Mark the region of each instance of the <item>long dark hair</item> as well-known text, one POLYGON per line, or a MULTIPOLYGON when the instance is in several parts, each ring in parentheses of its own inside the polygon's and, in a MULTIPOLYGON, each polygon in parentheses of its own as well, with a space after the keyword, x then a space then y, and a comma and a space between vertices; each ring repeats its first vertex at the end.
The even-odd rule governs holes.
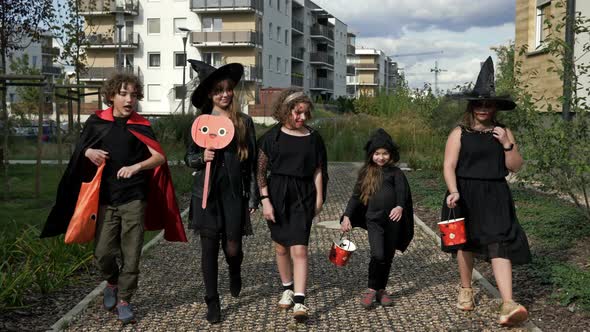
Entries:
MULTIPOLYGON (((383 173, 382 168, 387 167, 394 164, 392 157, 384 166, 379 166, 373 162, 373 152, 367 156, 366 160, 364 165, 359 172, 357 182, 360 187, 360 198, 363 204, 367 205, 370 198, 381 188, 383 175, 381 174, 383 173)), ((391 151, 390 154, 391 157, 391 151)))

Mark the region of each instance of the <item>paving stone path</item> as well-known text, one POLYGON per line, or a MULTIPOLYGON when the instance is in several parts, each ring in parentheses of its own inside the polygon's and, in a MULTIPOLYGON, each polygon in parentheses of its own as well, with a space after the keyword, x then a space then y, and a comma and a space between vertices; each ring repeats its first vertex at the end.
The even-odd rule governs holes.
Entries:
MULTIPOLYGON (((69 324, 68 331, 197 331, 207 330, 224 331, 288 331, 292 330, 327 331, 491 331, 503 330, 496 323, 499 302, 476 285, 477 310, 470 313, 461 312, 454 307, 457 291, 458 276, 455 263, 450 256, 441 252, 432 237, 417 226, 414 241, 404 254, 396 254, 389 280, 388 289, 397 301, 389 308, 378 307, 370 311, 361 308, 358 301, 361 291, 366 287, 369 255, 366 231, 355 231, 354 238, 359 247, 346 267, 338 268, 330 263, 327 256, 332 240, 340 235, 338 231, 317 225, 312 229, 310 244, 310 269, 306 302, 311 310, 310 318, 305 324, 296 324, 289 312, 279 311, 276 306, 281 290, 269 232, 258 212, 253 223, 255 235, 244 240, 243 289, 239 298, 235 299, 229 294, 228 273, 224 259, 220 256, 220 291, 222 298, 223 323, 212 326, 205 320, 206 306, 203 300, 204 290, 200 269, 199 239, 190 232, 190 243, 171 243, 162 241, 143 256, 139 287, 133 301, 138 322, 132 325, 122 326, 116 319, 116 315, 102 310, 102 295, 98 297, 69 324)), ((327 203, 317 222, 336 220, 343 211, 355 179, 359 164, 335 163, 328 168, 331 176, 327 203)))

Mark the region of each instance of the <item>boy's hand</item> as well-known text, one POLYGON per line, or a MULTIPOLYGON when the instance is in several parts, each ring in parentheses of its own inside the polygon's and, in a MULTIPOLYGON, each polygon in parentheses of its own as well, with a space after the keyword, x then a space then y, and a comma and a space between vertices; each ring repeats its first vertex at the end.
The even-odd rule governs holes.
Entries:
POLYGON ((91 162, 97 166, 100 166, 105 160, 109 158, 108 154, 110 154, 108 152, 100 149, 97 149, 87 148, 84 154, 91 162))
POLYGON ((133 165, 129 166, 122 167, 117 173, 117 179, 122 178, 129 178, 139 172, 142 166, 138 163, 133 165))
POLYGON ((398 222, 400 221, 403 213, 403 208, 399 206, 393 208, 389 214, 389 218, 393 221, 398 222))
POLYGON ((351 222, 350 221, 349 217, 345 216, 344 215, 341 225, 341 231, 343 232, 347 232, 351 230, 352 230, 351 222))

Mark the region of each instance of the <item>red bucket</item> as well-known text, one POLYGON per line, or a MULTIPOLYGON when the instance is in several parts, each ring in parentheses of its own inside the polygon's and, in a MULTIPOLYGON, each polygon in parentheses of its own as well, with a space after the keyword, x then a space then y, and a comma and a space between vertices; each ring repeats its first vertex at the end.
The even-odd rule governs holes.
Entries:
POLYGON ((337 266, 345 266, 353 252, 356 250, 356 246, 351 240, 339 238, 341 239, 337 241, 334 241, 331 247, 329 255, 329 260, 337 266))
POLYGON ((467 241, 465 227, 465 218, 457 218, 455 219, 451 219, 444 221, 439 222, 438 224, 441 235, 442 241, 445 246, 452 246, 462 244, 467 241))

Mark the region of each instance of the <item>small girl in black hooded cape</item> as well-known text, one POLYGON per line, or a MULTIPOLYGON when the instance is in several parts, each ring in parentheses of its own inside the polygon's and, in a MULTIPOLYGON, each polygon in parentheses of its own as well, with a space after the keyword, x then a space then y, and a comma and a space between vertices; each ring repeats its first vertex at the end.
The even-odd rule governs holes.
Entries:
POLYGON ((366 156, 365 164, 360 171, 356 184, 341 221, 341 231, 346 232, 355 227, 362 227, 368 231, 371 258, 369 263, 368 288, 363 293, 360 300, 362 306, 369 309, 377 302, 384 306, 389 306, 393 304, 393 299, 385 291, 393 258, 396 250, 405 251, 413 237, 413 208, 410 188, 404 173, 395 164, 399 159, 399 150, 389 134, 382 129, 378 129, 371 137, 365 146, 366 156))

